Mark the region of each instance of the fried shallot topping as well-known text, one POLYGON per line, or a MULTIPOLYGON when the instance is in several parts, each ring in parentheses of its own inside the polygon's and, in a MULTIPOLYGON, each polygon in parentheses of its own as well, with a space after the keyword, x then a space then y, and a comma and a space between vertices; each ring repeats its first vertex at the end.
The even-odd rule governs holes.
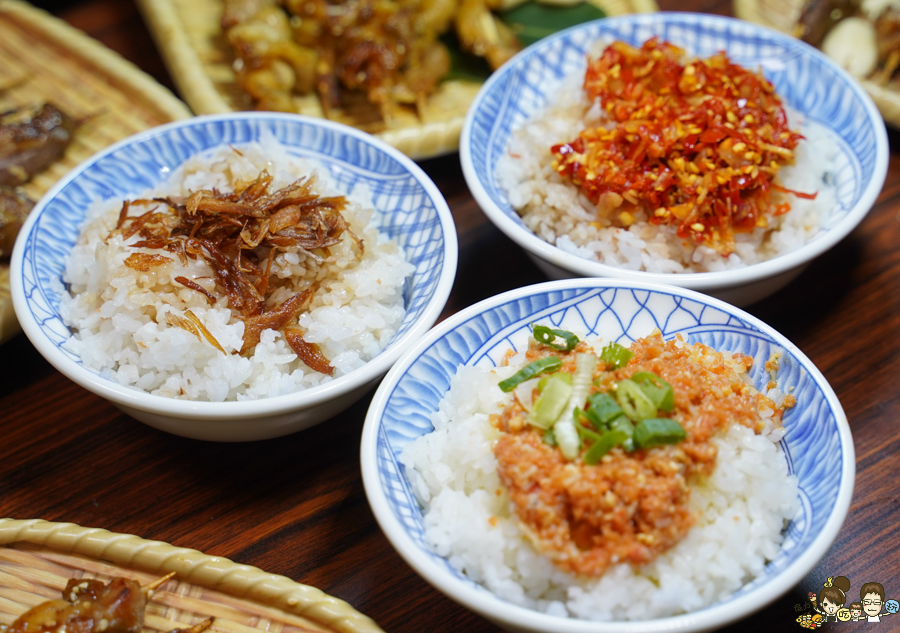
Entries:
MULTIPOLYGON (((315 178, 300 179, 281 189, 269 191, 273 177, 263 171, 256 180, 227 194, 213 189, 195 191, 185 198, 173 197, 136 200, 124 203, 111 237, 119 235, 126 241, 138 236, 130 247, 169 251, 173 256, 141 252, 130 255, 124 264, 142 273, 174 261, 173 257, 185 264, 191 259, 200 259, 212 269, 215 283, 215 294, 194 280, 181 276, 173 278, 175 282, 204 296, 211 305, 222 297, 227 298, 228 306, 246 323, 241 354, 249 354, 259 342, 264 329, 285 330, 309 304, 316 288, 310 286, 272 307, 270 297, 283 286, 272 280, 275 256, 279 252, 291 252, 303 255, 320 265, 347 232, 362 253, 364 246, 341 214, 347 203, 345 197, 324 197, 314 193, 315 178)), ((285 339, 298 356, 314 370, 331 375, 334 370, 315 344, 306 342, 297 328, 293 326, 285 335, 285 339)), ((167 322, 190 332, 221 350, 221 346, 189 310, 184 317, 166 316, 167 322)))

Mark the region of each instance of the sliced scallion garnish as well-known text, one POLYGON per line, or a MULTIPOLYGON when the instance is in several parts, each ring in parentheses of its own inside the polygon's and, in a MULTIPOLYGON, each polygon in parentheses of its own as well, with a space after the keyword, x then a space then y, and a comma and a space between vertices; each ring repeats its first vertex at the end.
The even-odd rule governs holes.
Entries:
POLYGON ((562 351, 571 351, 576 347, 579 341, 578 337, 571 332, 564 330, 554 329, 541 325, 533 325, 532 330, 535 340, 554 349, 562 351), (562 344, 554 342, 558 338, 562 339, 562 344))
POLYGON ((553 447, 557 446, 557 441, 556 443, 555 435, 552 428, 546 429, 543 435, 543 441, 550 446, 553 447))
POLYGON ((619 431, 623 432, 627 435, 628 439, 623 442, 622 446, 625 451, 630 452, 634 450, 633 434, 634 434, 635 427, 631 421, 623 414, 622 414, 612 420, 609 424, 609 431, 619 431))
POLYGON ((637 448, 647 448, 669 444, 674 444, 683 440, 687 437, 686 432, 678 421, 668 418, 648 418, 642 420, 635 426, 633 438, 634 443, 637 448))
POLYGON ((552 427, 567 405, 573 389, 571 385, 563 379, 558 377, 552 377, 545 386, 541 394, 535 401, 528 420, 533 425, 545 429, 552 427))
POLYGON ((616 398, 623 411, 626 416, 636 423, 646 418, 652 418, 657 415, 657 408, 652 401, 635 382, 625 378, 617 383, 616 398))
POLYGON ((584 455, 583 460, 586 464, 593 465, 597 463, 600 459, 614 447, 624 443, 630 438, 625 432, 618 430, 606 432, 597 442, 596 441, 584 455))
POLYGON ((537 384, 538 393, 542 392, 547 383, 550 379, 554 377, 558 377, 566 381, 570 384, 572 384, 572 374, 568 372, 563 371, 559 371, 549 375, 546 375, 540 378, 537 384))
POLYGON ((503 392, 510 392, 521 383, 543 373, 555 371, 562 366, 562 360, 555 356, 549 356, 534 361, 520 370, 512 376, 497 384, 503 392))
POLYGON ((631 380, 636 383, 654 404, 659 409, 666 412, 671 412, 674 407, 674 393, 670 384, 662 378, 651 372, 638 372, 631 377, 631 380))
POLYGON ((607 426, 610 421, 623 414, 622 409, 616 401, 608 393, 595 393, 588 396, 585 412, 592 423, 598 430, 602 426, 607 426))
POLYGON ((625 366, 634 355, 634 353, 617 343, 611 343, 602 349, 600 358, 605 362, 608 369, 617 369, 625 366))

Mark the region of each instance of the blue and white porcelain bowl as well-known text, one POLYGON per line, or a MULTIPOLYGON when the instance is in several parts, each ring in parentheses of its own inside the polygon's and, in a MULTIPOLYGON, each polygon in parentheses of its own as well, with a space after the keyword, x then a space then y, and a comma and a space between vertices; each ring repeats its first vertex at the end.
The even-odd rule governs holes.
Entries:
POLYGON ((109 400, 136 419, 171 433, 205 440, 236 441, 264 439, 291 433, 321 422, 348 407, 377 381, 406 349, 431 327, 444 307, 455 276, 457 260, 457 238, 450 210, 434 183, 416 164, 393 148, 364 132, 320 119, 270 113, 241 113, 189 119, 149 130, 108 148, 71 171, 37 204, 20 232, 11 262, 11 288, 16 314, 27 336, 48 361, 73 381, 109 400), (397 334, 373 360, 343 376, 297 393, 249 401, 225 402, 195 402, 157 396, 107 380, 88 368, 64 344, 71 333, 60 317, 59 286, 67 257, 77 239, 88 205, 97 200, 132 198, 166 181, 171 172, 191 157, 225 147, 257 141, 271 133, 292 155, 314 159, 325 167, 338 185, 349 194, 356 187, 367 186, 374 198, 378 230, 397 240, 416 270, 405 283, 404 296, 407 312, 397 334))
POLYGON ((791 589, 814 568, 834 541, 849 509, 854 483, 855 459, 850 429, 840 403, 824 377, 799 349, 776 331, 740 309, 703 294, 673 287, 605 279, 575 279, 549 282, 515 290, 478 303, 440 323, 403 355, 383 380, 371 404, 364 426, 361 448, 362 475, 368 500, 381 527, 396 550, 423 578, 451 598, 508 630, 549 633, 591 633, 710 630, 750 615, 791 589), (784 414, 785 435, 781 441, 790 473, 799 478, 799 510, 785 531, 782 548, 755 580, 720 602, 688 614, 638 622, 590 622, 538 613, 503 600, 456 570, 449 560, 433 552, 425 542, 422 512, 399 456, 407 445, 433 430, 431 419, 459 366, 493 367, 500 363, 508 351, 526 348, 531 324, 538 321, 626 345, 658 328, 666 340, 680 333, 688 343, 701 342, 716 349, 745 353, 756 359, 749 375, 760 390, 770 378, 763 365, 773 352, 782 352, 779 384, 793 386, 798 405, 784 414))
POLYGON ((705 292, 739 305, 746 305, 773 293, 794 278, 812 261, 850 233, 871 209, 886 177, 888 145, 884 124, 878 111, 859 83, 819 51, 798 40, 751 23, 717 16, 674 13, 655 13, 611 18, 580 25, 539 41, 517 55, 490 77, 478 94, 467 115, 460 142, 460 155, 465 178, 478 204, 495 225, 522 247, 551 278, 603 277, 669 284, 705 292), (522 222, 499 184, 496 171, 498 158, 506 152, 511 133, 552 101, 563 77, 585 71, 587 53, 595 42, 619 39, 638 46, 655 35, 685 49, 689 55, 705 58, 724 50, 732 61, 751 69, 761 68, 785 103, 836 141, 840 151, 831 176, 836 184, 837 203, 823 221, 818 235, 794 252, 742 268, 718 272, 666 274, 626 270, 573 255, 539 238, 522 222))

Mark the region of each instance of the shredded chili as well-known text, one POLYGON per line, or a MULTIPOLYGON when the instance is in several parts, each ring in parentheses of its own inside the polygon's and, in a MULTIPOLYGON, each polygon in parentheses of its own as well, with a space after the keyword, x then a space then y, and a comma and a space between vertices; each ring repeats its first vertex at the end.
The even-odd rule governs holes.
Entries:
POLYGON ((596 59, 589 62, 583 87, 591 101, 599 99, 610 123, 585 129, 575 140, 553 146, 554 168, 580 188, 614 224, 627 227, 635 221, 635 215, 645 211, 650 223, 676 225, 679 238, 710 246, 725 257, 734 250, 734 234, 768 226, 769 218, 787 212, 789 204, 772 200, 772 189, 808 198, 816 195, 793 192, 773 182, 782 167, 794 162, 794 149, 803 137, 788 127, 787 115, 772 85, 759 72, 753 73, 731 62, 723 51, 705 60, 685 61, 685 51, 655 37, 639 48, 615 41, 596 59))

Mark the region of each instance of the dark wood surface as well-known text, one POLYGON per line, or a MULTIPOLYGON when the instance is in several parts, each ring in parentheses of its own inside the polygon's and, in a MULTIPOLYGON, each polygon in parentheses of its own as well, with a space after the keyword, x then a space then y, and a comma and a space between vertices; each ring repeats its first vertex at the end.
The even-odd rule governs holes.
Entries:
MULTIPOLYGON (((47 364, 22 334, 0 347, 0 517, 43 518, 138 535, 222 556, 306 583, 348 601, 390 632, 493 632, 499 629, 436 592, 402 561, 383 536, 367 504, 361 481, 358 457, 361 428, 371 394, 339 416, 308 431, 277 440, 243 444, 206 443, 168 435, 129 418, 106 401, 75 385, 47 364)), ((895 529, 900 520, 900 334, 900 136, 890 131, 892 150, 887 182, 873 210, 857 230, 813 264, 785 290, 747 309, 796 343, 828 378, 849 417, 858 456, 856 486, 849 515, 834 545, 813 573, 784 597, 727 631, 796 630, 794 604, 805 603, 807 591, 819 591, 826 576, 845 575, 856 588, 869 580, 883 583, 890 599, 900 597, 900 537, 895 529)), ((459 271, 444 317, 501 291, 546 280, 520 249, 490 224, 479 210, 466 187, 456 154, 421 163, 447 198, 459 232, 459 271)), ((42 5, 128 58, 169 87, 173 86, 132 0, 45 1, 42 5)), ((730 2, 658 0, 662 8, 730 13, 730 2)), ((892 617, 877 626, 882 632, 900 627, 892 617)), ((848 622, 848 628, 873 626, 848 622)))

